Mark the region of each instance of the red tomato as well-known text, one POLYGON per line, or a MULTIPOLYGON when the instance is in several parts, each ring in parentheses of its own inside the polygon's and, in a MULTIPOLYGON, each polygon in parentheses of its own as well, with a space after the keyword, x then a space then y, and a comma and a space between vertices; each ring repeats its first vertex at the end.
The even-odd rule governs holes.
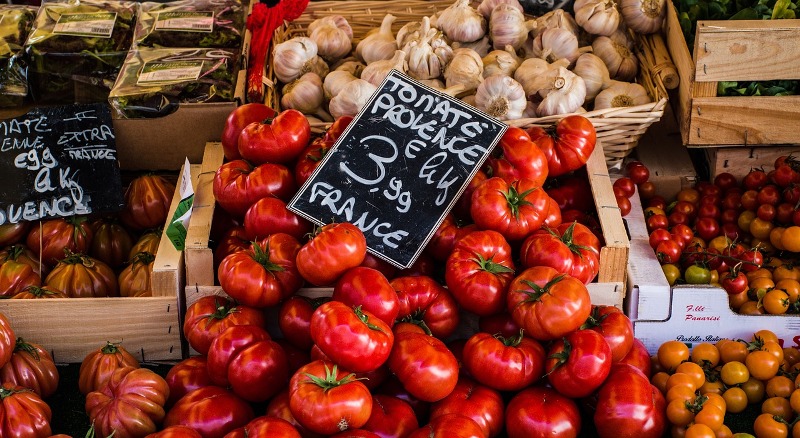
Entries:
POLYGON ((548 129, 537 127, 531 127, 527 131, 531 138, 542 151, 546 157, 550 176, 558 176, 577 169, 585 165, 594 149, 596 142, 596 130, 590 120, 580 115, 571 115, 561 119, 556 123, 554 128, 548 129))
POLYGON ((210 345, 207 357, 208 374, 213 384, 223 387, 230 387, 234 394, 247 401, 256 402, 266 401, 282 389, 288 379, 288 361, 282 347, 272 340, 266 330, 257 326, 247 325, 229 327, 216 336, 210 345))
POLYGON ((506 407, 505 414, 506 431, 509 438, 551 437, 558 438, 578 437, 581 430, 581 416, 576 402, 551 388, 542 386, 534 386, 523 390, 513 396, 506 407))
POLYGON ((471 232, 459 240, 448 258, 445 268, 445 281, 449 290, 461 307, 480 316, 498 313, 505 308, 505 297, 507 288, 514 275, 514 266, 511 247, 501 233, 489 230, 471 232))
POLYGON ((453 354, 442 341, 435 337, 424 334, 409 332, 404 332, 395 334, 395 342, 388 360, 389 369, 395 374, 409 393, 420 400, 434 402, 442 399, 452 392, 456 385, 458 377, 458 362, 453 354))
POLYGON ((748 288, 748 279, 744 272, 725 272, 720 278, 720 286, 730 295, 736 295, 746 291, 748 288))
POLYGON ((382 394, 374 394, 372 398, 372 405, 371 414, 368 420, 362 427, 363 429, 374 433, 381 437, 404 437, 419 428, 418 420, 414 411, 409 403, 393 396, 382 394))
POLYGON ((192 356, 172 366, 165 376, 165 380, 170 388, 169 395, 166 406, 171 406, 187 393, 199 388, 212 385, 207 366, 207 360, 205 356, 192 356))
POLYGON ((463 224, 459 221, 449 212, 443 221, 434 233, 431 239, 425 247, 425 251, 438 261, 445 262, 449 256, 458 240, 470 233, 479 229, 476 224, 463 224))
POLYGON ((398 320, 417 324, 423 327, 425 331, 440 339, 444 339, 452 335, 459 323, 460 318, 459 309, 455 300, 450 292, 435 280, 427 276, 406 276, 393 279, 389 282, 397 292, 400 308, 398 315, 398 320))
POLYGON ((5 365, 10 359, 14 351, 16 339, 15 334, 10 322, 4 314, 0 313, 0 366, 5 365))
MULTIPOLYGON (((75 253, 87 253, 89 249, 93 235, 90 224, 85 216, 75 216, 67 218, 61 218, 42 221, 40 225, 31 228, 26 240, 27 247, 41 257, 42 262, 53 267, 59 260, 65 257, 65 249, 75 253)), ((157 225, 162 226, 164 221, 157 225)))
POLYGON ((660 242, 655 249, 657 258, 661 264, 672 264, 677 263, 680 259, 682 248, 676 239, 670 238, 671 239, 660 242))
POLYGON ((788 187, 796 178, 796 173, 789 164, 783 164, 776 167, 775 172, 772 178, 773 182, 780 187, 788 187))
POLYGON ((0 225, 0 247, 4 247, 22 242, 28 234, 32 223, 28 221, 21 221, 16 223, 12 223, 8 222, 0 225))
POLYGON ((370 431, 362 429, 348 429, 348 430, 331 435, 329 438, 381 438, 381 436, 370 431))
POLYGON ((296 420, 291 412, 289 404, 289 391, 288 388, 279 393, 271 399, 266 408, 265 414, 268 416, 282 419, 286 421, 296 428, 303 438, 313 438, 322 437, 322 435, 312 432, 304 427, 296 420))
POLYGON ((170 426, 159 431, 148 435, 144 438, 203 438, 200 433, 193 429, 185 426, 170 426))
POLYGON ((669 227, 669 220, 667 216, 662 214, 656 214, 649 216, 646 220, 647 229, 651 232, 654 230, 661 228, 668 229, 669 227))
POLYGON ((299 295, 295 295, 283 302, 279 310, 278 325, 284 337, 293 345, 300 349, 307 351, 314 345, 313 341, 311 337, 310 328, 311 317, 316 308, 329 300, 329 297, 322 297, 314 299, 299 295))
POLYGON ((549 197, 548 204, 547 214, 543 222, 543 227, 555 228, 563 223, 563 219, 560 208, 555 200, 549 197))
POLYGON ((50 421, 52 416, 52 412, 49 406, 33 391, 27 388, 17 387, 10 383, 3 383, 0 387, 0 436, 6 437, 32 438, 49 437, 51 433, 50 421))
POLYGON ((59 374, 51 355, 39 345, 25 342, 22 338, 18 338, 12 354, 8 362, 0 368, 0 382, 8 383, 31 389, 42 398, 47 398, 56 392, 59 381, 59 374))
POLYGON ((542 186, 548 175, 548 165, 546 156, 526 132, 520 128, 510 126, 506 131, 491 155, 486 162, 490 174, 505 180, 509 183, 523 178, 531 180, 534 186, 542 186))
POLYGON ((45 280, 45 285, 61 291, 73 298, 96 297, 108 297, 119 296, 117 276, 109 266, 102 262, 91 257, 78 254, 71 254, 59 261, 58 265, 50 272, 45 280))
POLYGON ((147 174, 135 178, 127 188, 124 196, 125 206, 119 214, 121 220, 129 229, 140 230, 164 226, 176 188, 174 184, 159 175, 147 174))
POLYGON ((184 317, 183 332, 190 346, 203 355, 207 354, 212 341, 217 335, 232 325, 255 325, 263 328, 266 327, 266 318, 262 311, 249 306, 235 304, 235 302, 224 297, 216 296, 204 296, 189 306, 184 317))
POLYGON ((311 231, 312 227, 311 223, 287 209, 285 202, 277 198, 271 197, 265 197, 257 201, 247 209, 243 222, 246 234, 257 239, 261 239, 271 234, 280 233, 286 233, 298 240, 303 240, 306 235, 311 231))
POLYGON ((711 218, 700 218, 695 222, 696 234, 697 236, 706 241, 710 241, 715 237, 719 235, 720 231, 719 223, 715 219, 711 218))
POLYGON ((588 396, 604 382, 611 369, 612 362, 611 349, 602 334, 592 330, 577 330, 556 341, 549 347, 545 364, 548 381, 559 393, 572 398, 579 398, 588 396))
POLYGON ((457 200, 452 210, 451 211, 457 219, 471 222, 470 214, 471 206, 471 196, 473 191, 483 182, 489 178, 483 170, 478 170, 467 185, 466 187, 457 200))
POLYGON ((238 139, 238 150, 241 157, 255 164, 262 164, 267 162, 278 163, 288 163, 294 160, 310 142, 310 126, 305 116, 297 110, 289 109, 280 113, 274 118, 263 123, 259 122, 250 123, 243 128, 238 139))
POLYGON ((419 429, 411 433, 407 438, 484 438, 485 436, 479 425, 472 419, 459 413, 449 413, 431 419, 429 423, 423 426, 419 429))
POLYGON ((725 191, 735 187, 739 184, 735 176, 727 172, 723 172, 715 176, 713 183, 722 190, 725 191))
POLYGON ((251 307, 262 308, 273 306, 294 294, 303 285, 303 280, 296 266, 296 257, 300 249, 300 245, 294 237, 283 233, 270 234, 261 241, 252 243, 249 249, 231 254, 224 258, 218 267, 218 276, 220 284, 225 292, 240 303, 251 307))
POLYGON ((510 241, 520 240, 532 232, 540 228, 548 214, 549 196, 540 186, 535 185, 532 180, 524 179, 517 180, 510 183, 499 177, 491 177, 476 188, 472 195, 471 216, 476 225, 481 229, 497 231, 510 241))
POLYGON ((214 266, 218 267, 222 260, 227 256, 235 252, 245 250, 251 247, 252 239, 246 232, 243 226, 233 226, 227 230, 221 238, 214 253, 214 266))
POLYGON ((622 177, 614 181, 613 185, 613 189, 615 196, 620 197, 626 198, 630 198, 635 192, 636 187, 633 181, 629 178, 625 177, 622 177))
POLYGON ((643 164, 639 162, 631 162, 626 168, 629 177, 637 186, 643 184, 649 180, 650 173, 648 168, 643 164))
POLYGON ((611 349, 611 354, 612 362, 617 362, 621 360, 628 354, 634 343, 634 336, 632 323, 628 317, 619 309, 613 306, 597 305, 593 305, 591 315, 581 328, 593 330, 601 334, 608 344, 611 349))
POLYGON ((520 328, 513 320, 511 316, 508 312, 503 312, 498 314, 480 317, 478 321, 478 327, 479 331, 494 334, 498 334, 505 338, 511 338, 519 334, 520 328))
POLYGON ((167 427, 179 425, 186 426, 197 431, 205 438, 221 438, 231 431, 244 426, 255 417, 252 406, 228 390, 212 385, 193 390, 178 400, 174 406, 170 409, 163 421, 163 426, 167 427))
POLYGON ((585 285, 578 280, 549 267, 534 267, 526 269, 510 283, 507 301, 508 309, 516 323, 523 328, 528 336, 541 341, 557 339, 577 329, 589 316, 591 309, 591 299, 585 285))
POLYGON ((617 363, 623 363, 631 365, 640 370, 646 376, 650 379, 651 373, 651 357, 647 349, 644 345, 642 341, 637 338, 634 338, 632 347, 626 356, 617 363))
POLYGON ((343 430, 362 427, 370 417, 372 406, 372 397, 367 387, 361 382, 355 379, 353 373, 340 369, 336 365, 322 361, 314 361, 300 368, 291 378, 289 387, 290 409, 295 419, 306 428, 317 433, 330 435, 343 430))
POLYGON ((122 267, 124 263, 129 260, 129 254, 133 244, 131 236, 126 229, 122 226, 113 218, 100 218, 91 223, 93 238, 89 250, 89 255, 104 262, 115 269, 122 267))
POLYGON ((659 228, 652 231, 649 236, 649 241, 651 248, 655 250, 660 242, 664 241, 669 240, 673 237, 671 233, 665 228, 659 228))
POLYGON ((574 174, 570 174, 547 181, 546 191, 551 198, 557 202, 560 209, 565 210, 574 209, 584 211, 588 211, 594 209, 594 201, 592 197, 592 193, 588 178, 585 172, 575 172, 574 174))
POLYGON ((392 287, 388 280, 380 271, 366 267, 360 266, 347 270, 344 274, 336 283, 333 290, 332 299, 343 303, 349 306, 359 306, 364 310, 374 315, 391 327, 394 323, 399 311, 399 300, 396 292, 392 287))
POLYGON ((767 183, 767 176, 763 169, 752 169, 744 178, 742 182, 746 190, 758 190, 762 187, 767 183))
POLYGON ((331 285, 349 269, 360 265, 364 259, 366 252, 366 240, 362 230, 350 223, 344 222, 342 223, 332 223, 324 226, 302 247, 297 255, 297 267, 300 273, 308 282, 317 286, 331 285))
POLYGON ((586 284, 592 282, 599 272, 600 241, 589 228, 576 222, 562 224, 554 229, 545 229, 537 231, 528 236, 523 242, 519 252, 521 266, 525 268, 536 266, 548 266, 574 277, 586 284))
POLYGON ((120 297, 133 297, 152 296, 152 278, 153 266, 155 259, 155 255, 147 252, 136 253, 129 261, 129 264, 121 271, 118 277, 119 293, 120 297))
POLYGON ((480 383, 494 389, 504 391, 518 391, 530 385, 541 378, 544 372, 545 350, 536 340, 523 336, 521 330, 516 336, 508 338, 483 332, 471 336, 464 346, 462 359, 464 369, 480 383))
POLYGON ((249 207, 262 198, 270 196, 286 201, 290 199, 298 189, 290 170, 284 165, 272 163, 265 163, 258 166, 254 166, 245 160, 236 160, 222 164, 216 171, 213 182, 213 194, 220 206, 235 217, 243 217, 249 207))
POLYGON ((238 150, 238 139, 241 132, 244 128, 251 123, 258 122, 275 117, 276 113, 272 108, 262 103, 248 103, 239 106, 232 111, 227 118, 221 136, 221 141, 225 158, 229 161, 240 159, 241 157, 238 150))
POLYGON ((123 367, 114 371, 104 385, 99 389, 86 395, 85 409, 98 436, 108 436, 112 434, 121 438, 135 438, 144 436, 156 431, 166 414, 164 407, 168 397, 169 387, 163 378, 151 370, 144 368, 123 367))
POLYGON ((328 358, 344 368, 356 372, 366 372, 373 371, 379 367, 388 359, 394 340, 394 336, 390 326, 379 318, 359 306, 355 307, 336 301, 329 301, 319 306, 312 315, 310 328, 313 341, 328 358))
POLYGON ((254 419, 244 426, 234 430, 225 435, 224 438, 270 437, 271 438, 301 438, 301 435, 293 425, 287 421, 279 418, 267 416, 262 416, 254 419))
POLYGON ((120 345, 107 342, 106 345, 91 352, 83 359, 79 371, 79 379, 78 383, 80 392, 85 395, 93 391, 99 390, 105 383, 116 369, 126 367, 139 367, 139 361, 120 345))
MULTIPOLYGON (((0 262, 0 297, 8 298, 17 294, 30 287, 36 287, 41 286, 41 279, 40 275, 36 273, 33 267, 22 260, 17 259, 20 250, 8 252, 8 257, 4 261, 0 262)), ((17 249, 22 249, 18 245, 17 249)))
POLYGON ((757 204, 769 204, 775 206, 779 204, 782 198, 781 194, 777 187, 771 184, 765 186, 760 189, 756 197, 757 204))
POLYGON ((645 375, 636 368, 628 364, 616 364, 607 379, 598 392, 597 401, 593 418, 600 438, 623 437, 662 438, 666 425, 666 402, 660 391, 653 386, 645 375))
POLYGON ((499 435, 503 428, 504 420, 504 404, 501 394, 496 390, 480 384, 467 377, 460 377, 454 390, 448 396, 432 405, 430 417, 432 419, 446 414, 455 413, 469 417, 478 424, 487 438, 499 435))

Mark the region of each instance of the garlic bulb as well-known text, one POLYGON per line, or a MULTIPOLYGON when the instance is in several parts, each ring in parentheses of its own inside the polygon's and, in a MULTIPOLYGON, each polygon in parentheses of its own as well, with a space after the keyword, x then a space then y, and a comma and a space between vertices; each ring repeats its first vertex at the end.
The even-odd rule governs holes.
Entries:
POLYGON ((419 80, 419 82, 432 88, 439 90, 441 90, 445 88, 445 84, 444 83, 441 79, 437 78, 432 78, 434 79, 427 79, 419 80))
POLYGON ((603 35, 607 36, 616 31, 620 23, 621 17, 618 9, 615 0, 575 0, 574 7, 575 20, 583 29, 592 34, 597 35, 603 35))
POLYGON ((367 65, 363 70, 360 78, 365 80, 376 86, 380 85, 393 68, 405 74, 407 70, 406 57, 406 53, 401 50, 396 50, 392 58, 391 59, 376 61, 367 65))
POLYGON ((474 107, 476 107, 476 96, 475 94, 471 94, 461 98, 462 102, 463 102, 470 105, 474 107))
POLYGON ((510 77, 500 74, 487 77, 478 87, 475 94, 475 106, 488 114, 501 120, 509 120, 521 118, 527 104, 526 96, 522 86, 516 81, 510 77))
POLYGON ((554 71, 548 72, 548 76, 550 83, 548 87, 539 91, 539 94, 543 99, 537 108, 537 114, 541 117, 553 115, 566 114, 574 112, 580 108, 585 100, 586 90, 583 79, 570 71, 563 67, 559 67, 554 71))
POLYGON ((390 59, 398 47, 393 33, 391 27, 396 19, 394 15, 388 14, 383 18, 380 28, 372 31, 362 40, 356 46, 356 57, 367 64, 381 60, 390 59))
POLYGON ((620 9, 623 20, 627 27, 640 34, 649 34, 657 32, 661 29, 663 23, 666 15, 666 0, 620 0, 620 9))
MULTIPOLYGON (((397 48, 406 51, 405 48, 408 43, 412 40, 416 40, 420 38, 420 30, 422 26, 422 21, 413 21, 407 23, 400 28, 395 36, 397 48)), ((428 18, 428 22, 430 23, 430 18, 428 18)))
POLYGON ((305 37, 294 37, 275 46, 273 50, 273 59, 274 73, 279 80, 284 83, 288 83, 296 79, 306 72, 313 71, 317 72, 321 78, 328 72, 326 71, 321 75, 319 62, 325 63, 322 59, 317 56, 317 45, 312 39, 305 37))
POLYGON ((360 77, 361 73, 364 69, 365 65, 359 61, 355 60, 355 58, 345 58, 332 66, 332 71, 345 71, 356 77, 360 77))
POLYGON ((513 47, 509 45, 506 45, 504 50, 494 50, 482 58, 484 67, 483 74, 484 78, 497 74, 504 74, 508 76, 512 76, 521 62, 513 47))
POLYGON ((629 107, 648 104, 651 100, 645 88, 637 83, 633 83, 617 81, 612 81, 611 85, 599 93, 595 98, 594 105, 595 110, 608 108, 629 107))
POLYGON ((464 42, 473 42, 484 37, 486 33, 487 27, 486 19, 474 9, 470 6, 470 0, 456 0, 453 4, 439 13, 436 21, 437 25, 451 41, 464 42))
POLYGON ((354 116, 361 110, 378 88, 363 79, 357 79, 347 84, 338 95, 332 98, 329 104, 329 113, 335 119, 345 115, 354 116))
POLYGON ((501 3, 492 11, 489 22, 489 34, 492 41, 494 49, 501 49, 509 45, 516 50, 520 49, 527 39, 529 31, 534 28, 534 20, 527 23, 522 12, 506 3, 501 3))
POLYGON ((330 73, 324 78, 323 87, 325 98, 329 100, 337 95, 347 84, 359 78, 345 70, 336 70, 330 73))
POLYGON ((477 12, 484 16, 487 20, 491 17, 492 12, 498 5, 502 4, 506 4, 520 11, 520 12, 524 12, 523 8, 518 0, 483 0, 477 8, 477 12))
POLYGON ((481 58, 487 55, 492 48, 492 45, 490 41, 488 36, 482 38, 477 41, 469 43, 455 42, 452 43, 452 47, 454 50, 460 48, 469 49, 477 53, 481 58))
POLYGON ((445 83, 448 88, 458 84, 464 85, 465 89, 465 94, 469 94, 476 89, 483 79, 482 73, 483 71, 483 63, 481 58, 475 51, 465 48, 454 49, 452 61, 446 67, 444 73, 445 83))
POLYGON ((315 73, 309 72, 297 79, 284 86, 282 90, 281 105, 283 109, 295 109, 305 114, 313 114, 319 116, 322 112, 322 104, 324 99, 323 92, 323 85, 319 76, 315 73))
POLYGON ((593 53, 603 60, 607 67, 610 75, 612 79, 626 81, 630 82, 635 78, 638 72, 638 60, 636 56, 628 47, 626 37, 616 33, 610 37, 602 36, 597 37, 592 43, 592 49, 593 53))
POLYGON ((534 118, 538 117, 537 113, 536 112, 537 105, 531 101, 527 101, 526 107, 522 114, 521 118, 534 118))
POLYGON ((569 63, 566 59, 562 59, 555 62, 551 63, 539 58, 529 58, 524 61, 517 70, 514 75, 515 80, 521 84, 526 94, 530 98, 534 98, 539 94, 540 90, 547 89, 553 84, 553 78, 557 74, 558 68, 564 67, 568 67, 569 63))
POLYGON ((609 85, 611 80, 609 74, 608 69, 602 59, 591 53, 584 53, 578 59, 572 71, 579 76, 584 79, 586 87, 586 100, 593 100, 598 93, 609 85))
POLYGON ((571 32, 562 28, 552 28, 544 31, 533 39, 532 50, 534 56, 544 59, 550 62, 563 58, 567 59, 571 64, 575 62, 581 53, 577 37, 571 32))
POLYGON ((318 47, 318 55, 329 62, 333 62, 348 55, 352 49, 353 30, 345 18, 340 15, 334 15, 321 18, 314 20, 308 27, 309 38, 315 41, 318 47))
POLYGON ((429 18, 424 16, 420 30, 421 37, 418 39, 411 39, 408 44, 404 46, 403 51, 407 52, 408 74, 417 79, 430 79, 440 77, 446 64, 452 59, 453 54, 453 50, 446 42, 442 33, 435 28, 431 28, 429 18))
POLYGON ((555 9, 539 17, 535 21, 535 26, 533 30, 534 37, 548 29, 555 28, 562 28, 568 30, 578 37, 581 33, 582 30, 575 20, 573 16, 562 9, 555 9))

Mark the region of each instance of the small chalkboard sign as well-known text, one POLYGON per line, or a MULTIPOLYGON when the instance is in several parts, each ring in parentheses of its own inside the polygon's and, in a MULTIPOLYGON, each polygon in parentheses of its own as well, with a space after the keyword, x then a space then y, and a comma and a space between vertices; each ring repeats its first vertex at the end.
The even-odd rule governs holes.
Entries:
POLYGON ((120 210, 123 205, 119 165, 117 160, 110 108, 105 104, 87 104, 36 108, 22 116, 10 119, 0 120, 0 224, 120 210))
POLYGON ((370 252, 400 268, 410 267, 507 128, 505 124, 452 97, 430 88, 393 69, 386 79, 348 127, 311 176, 287 206, 290 210, 320 225, 333 222, 351 222, 364 232, 370 252))

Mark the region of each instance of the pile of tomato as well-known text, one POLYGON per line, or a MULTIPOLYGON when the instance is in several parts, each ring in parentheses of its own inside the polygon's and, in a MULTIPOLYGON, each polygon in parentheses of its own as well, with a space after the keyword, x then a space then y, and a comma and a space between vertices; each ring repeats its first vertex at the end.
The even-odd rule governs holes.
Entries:
POLYGON ((715 343, 699 343, 690 351, 686 344, 676 341, 668 341, 660 346, 654 360, 654 373, 650 381, 664 394, 667 403, 666 412, 673 437, 727 437, 734 436, 729 426, 725 424, 726 414, 740 414, 753 407, 758 410, 750 427, 745 429, 752 430, 757 438, 780 438, 800 436, 800 390, 797 385, 800 360, 800 352, 794 348, 782 348, 778 339, 774 333, 765 329, 754 333, 751 340, 737 340, 723 339, 715 343))

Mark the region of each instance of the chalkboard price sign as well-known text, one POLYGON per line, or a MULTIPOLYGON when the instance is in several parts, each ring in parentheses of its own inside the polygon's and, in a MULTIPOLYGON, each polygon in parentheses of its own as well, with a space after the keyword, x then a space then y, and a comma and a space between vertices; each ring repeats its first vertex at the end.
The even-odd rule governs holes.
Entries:
POLYGON ((409 267, 417 258, 432 235, 507 128, 505 124, 456 99, 428 87, 393 69, 386 79, 348 127, 311 176, 287 206, 290 210, 320 225, 333 222, 352 222, 364 232, 370 252, 400 268, 409 267))
POLYGON ((119 165, 117 161, 115 140, 109 106, 104 104, 89 104, 37 108, 18 118, 0 120, 0 224, 86 214, 96 212, 120 210, 123 205, 119 165))

